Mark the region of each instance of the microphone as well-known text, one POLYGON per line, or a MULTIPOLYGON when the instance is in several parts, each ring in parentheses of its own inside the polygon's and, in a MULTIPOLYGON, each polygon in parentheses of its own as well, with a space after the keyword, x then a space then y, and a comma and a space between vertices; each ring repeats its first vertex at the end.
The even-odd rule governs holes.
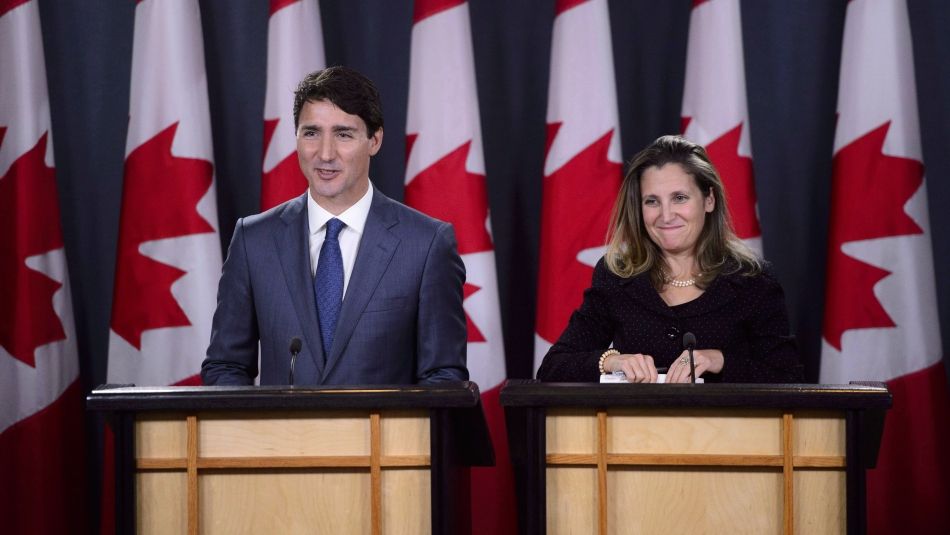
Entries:
POLYGON ((693 353, 696 343, 696 336, 691 332, 686 332, 683 336, 682 342, 685 350, 688 351, 690 370, 690 377, 691 383, 695 383, 695 366, 693 353))
POLYGON ((295 362, 298 355, 302 347, 302 343, 301 339, 297 337, 293 337, 290 342, 289 349, 291 356, 289 375, 289 383, 292 387, 294 384, 294 376, 295 362))

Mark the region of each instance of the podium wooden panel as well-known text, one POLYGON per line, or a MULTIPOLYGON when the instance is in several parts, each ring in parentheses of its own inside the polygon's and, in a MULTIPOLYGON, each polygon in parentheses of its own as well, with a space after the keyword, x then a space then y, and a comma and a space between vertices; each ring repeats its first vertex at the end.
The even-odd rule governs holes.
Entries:
POLYGON ((375 386, 315 388, 264 387, 168 387, 164 388, 102 387, 88 396, 88 408, 110 413, 116 438, 117 474, 116 524, 120 533, 164 534, 309 533, 373 534, 470 533, 469 466, 493 465, 493 454, 475 383, 457 383, 440 386, 375 386))
POLYGON ((523 533, 658 533, 784 533, 861 533, 865 532, 864 473, 875 463, 886 410, 892 399, 884 384, 822 385, 698 385, 546 384, 535 381, 511 381, 500 393, 507 417, 511 455, 522 485, 521 526, 523 533))

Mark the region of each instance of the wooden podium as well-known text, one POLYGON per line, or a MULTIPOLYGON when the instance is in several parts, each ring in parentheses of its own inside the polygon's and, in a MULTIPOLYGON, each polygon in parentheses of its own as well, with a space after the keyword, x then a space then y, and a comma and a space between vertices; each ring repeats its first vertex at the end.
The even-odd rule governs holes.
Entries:
POLYGON ((87 408, 108 413, 116 439, 116 525, 119 533, 222 534, 257 533, 411 534, 471 532, 469 466, 491 466, 495 460, 476 384, 468 382, 431 386, 374 386, 309 388, 273 387, 101 387, 87 397, 87 408))
POLYGON ((511 381, 500 393, 506 411, 511 455, 521 487, 519 496, 526 498, 520 505, 521 532, 533 534, 682 533, 764 534, 861 533, 865 531, 865 470, 875 465, 886 410, 891 406, 891 395, 882 383, 839 385, 770 385, 702 384, 695 385, 569 384, 511 381))

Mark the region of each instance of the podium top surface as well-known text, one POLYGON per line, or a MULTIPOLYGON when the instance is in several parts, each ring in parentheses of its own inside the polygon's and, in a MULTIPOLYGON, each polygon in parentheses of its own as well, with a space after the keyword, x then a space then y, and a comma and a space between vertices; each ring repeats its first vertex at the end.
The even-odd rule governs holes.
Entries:
POLYGON ((247 410, 270 409, 300 410, 317 409, 418 409, 441 408, 470 408, 480 406, 480 394, 477 384, 468 381, 433 385, 372 385, 315 387, 253 386, 142 387, 105 385, 93 390, 87 397, 87 409, 108 412, 120 411, 219 410, 247 410))
POLYGON ((510 380, 500 393, 501 405, 511 407, 659 407, 682 408, 730 407, 793 409, 827 409, 850 410, 887 409, 891 407, 892 397, 885 384, 869 382, 842 385, 820 384, 640 384, 556 383, 546 383, 535 380, 510 380))

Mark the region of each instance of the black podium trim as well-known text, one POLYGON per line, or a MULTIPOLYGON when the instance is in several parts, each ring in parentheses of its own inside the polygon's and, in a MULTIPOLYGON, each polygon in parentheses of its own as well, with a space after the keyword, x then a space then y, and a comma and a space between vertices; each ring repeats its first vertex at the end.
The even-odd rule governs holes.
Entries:
POLYGON ((500 395, 502 406, 596 408, 601 407, 663 407, 672 408, 745 407, 791 409, 825 409, 840 410, 863 409, 889 409, 892 403, 892 396, 883 383, 866 383, 846 385, 786 384, 617 384, 575 383, 545 383, 535 380, 510 380, 500 395))
POLYGON ((356 409, 457 408, 479 406, 480 394, 477 384, 467 381, 434 385, 397 386, 393 385, 375 385, 316 387, 256 386, 141 387, 104 385, 92 391, 87 398, 87 409, 95 411, 156 411, 239 410, 271 409, 292 410, 325 409, 356 409))

